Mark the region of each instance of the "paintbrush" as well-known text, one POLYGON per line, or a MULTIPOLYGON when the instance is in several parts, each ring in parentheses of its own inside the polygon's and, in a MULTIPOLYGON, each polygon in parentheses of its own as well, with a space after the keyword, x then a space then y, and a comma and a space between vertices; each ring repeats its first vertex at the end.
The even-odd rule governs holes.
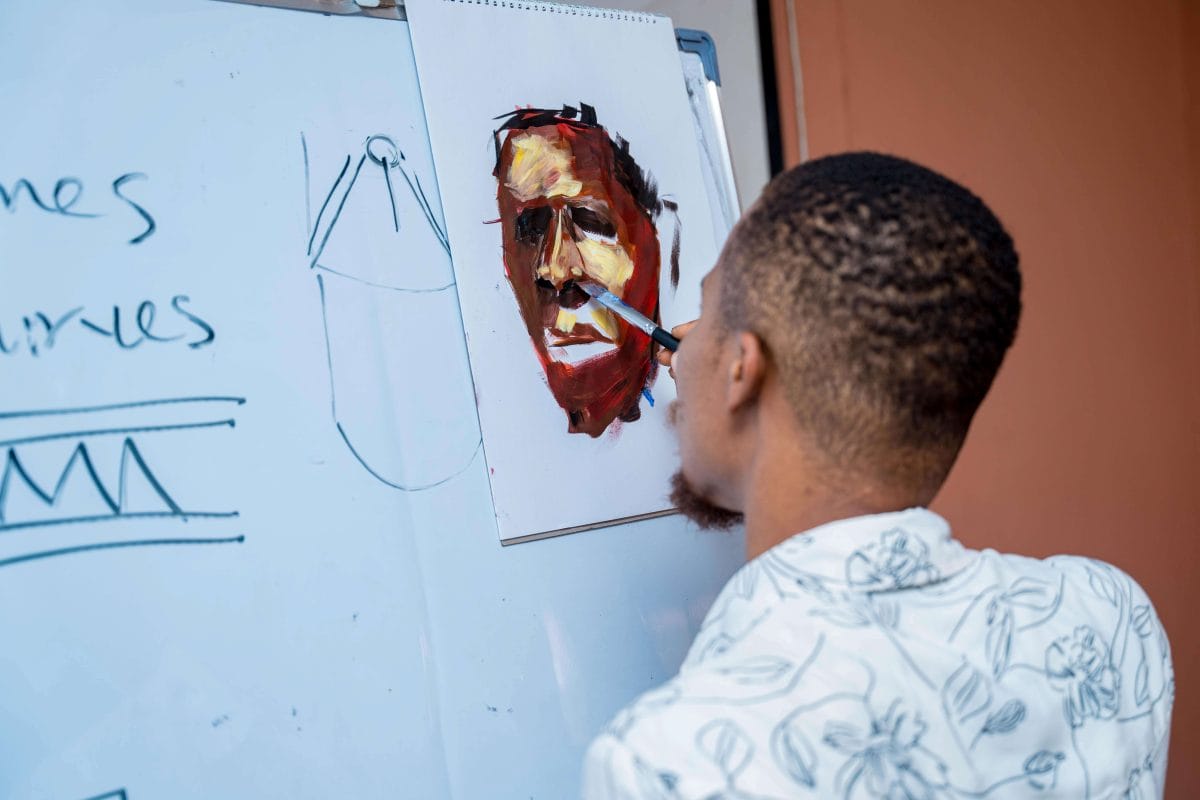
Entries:
POLYGON ((629 324, 647 334, 653 340, 665 348, 673 352, 677 350, 680 343, 678 339, 647 317, 625 303, 609 291, 598 285, 589 283, 581 283, 580 285, 590 296, 623 319, 629 324))

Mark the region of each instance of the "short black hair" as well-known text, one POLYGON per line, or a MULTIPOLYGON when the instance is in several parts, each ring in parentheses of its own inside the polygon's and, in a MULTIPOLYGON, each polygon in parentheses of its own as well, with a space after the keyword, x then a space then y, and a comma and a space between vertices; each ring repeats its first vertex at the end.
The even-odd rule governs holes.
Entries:
POLYGON ((721 319, 724 327, 755 332, 765 344, 802 426, 835 462, 858 469, 876 469, 935 490, 943 481, 1015 335, 1021 308, 1019 260, 1010 235, 979 197, 953 181, 906 159, 859 151, 809 161, 778 176, 737 225, 722 256, 721 319))
POLYGON ((493 133, 496 161, 493 175, 500 178, 500 162, 503 139, 512 131, 554 125, 565 125, 574 130, 603 132, 608 140, 612 149, 615 178, 646 212, 652 221, 661 213, 663 207, 654 178, 639 166, 630 153, 629 143, 619 135, 609 135, 608 130, 598 123, 595 108, 582 102, 579 108, 564 104, 561 109, 523 108, 494 118, 503 121, 493 133))

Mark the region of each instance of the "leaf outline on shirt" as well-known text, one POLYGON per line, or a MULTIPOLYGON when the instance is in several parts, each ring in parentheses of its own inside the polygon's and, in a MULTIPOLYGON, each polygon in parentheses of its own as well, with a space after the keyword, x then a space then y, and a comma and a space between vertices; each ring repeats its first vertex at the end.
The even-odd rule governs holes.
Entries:
POLYGON ((756 686, 777 682, 793 669, 794 663, 788 659, 773 655, 763 654, 748 659, 730 666, 714 670, 719 674, 730 678, 739 685, 756 686))
POLYGON ((990 682, 978 669, 964 659, 962 664, 949 676, 941 691, 943 706, 949 718, 961 724, 986 711, 992 701, 992 694, 990 682))
POLYGON ((1086 568, 1091 587, 1097 596, 1106 600, 1115 607, 1119 604, 1119 592, 1115 578, 1111 575, 1107 566, 1089 559, 1089 564, 1086 568))
POLYGON ((657 770, 638 756, 633 755, 633 764, 640 800, 678 800, 679 796, 675 788, 679 777, 670 772, 657 770))
POLYGON ((1003 603, 997 599, 989 603, 987 614, 987 631, 985 639, 985 651, 995 677, 1000 677, 1008 667, 1011 656, 1014 627, 1013 614, 1007 603, 1003 603))
POLYGON ((695 741, 697 749, 718 767, 727 780, 727 785, 732 786, 738 774, 743 770, 753 757, 755 749, 753 742, 737 723, 727 718, 718 718, 710 721, 697 731, 695 741))
POLYGON ((811 789, 816 787, 817 753, 800 725, 796 724, 795 715, 788 715, 773 731, 771 737, 771 749, 773 758, 779 768, 795 782, 811 789))
POLYGON ((1001 708, 989 715, 971 744, 972 750, 983 736, 993 736, 1012 733, 1026 717, 1026 706, 1020 699, 1012 699, 1005 703, 1001 708))
MULTIPOLYGON (((784 696, 793 691, 823 650, 827 637, 823 632, 818 637, 811 651, 802 663, 797 664, 788 660, 773 656, 767 657, 788 663, 789 669, 775 672, 770 683, 761 684, 752 682, 735 684, 739 692, 735 695, 727 688, 719 692, 697 693, 683 697, 680 701, 695 704, 714 704, 753 705, 784 696)), ((761 668, 764 663, 762 655, 751 657, 743 662, 737 662, 721 669, 751 673, 761 668)), ((714 674, 723 674, 718 670, 714 670, 714 674)))

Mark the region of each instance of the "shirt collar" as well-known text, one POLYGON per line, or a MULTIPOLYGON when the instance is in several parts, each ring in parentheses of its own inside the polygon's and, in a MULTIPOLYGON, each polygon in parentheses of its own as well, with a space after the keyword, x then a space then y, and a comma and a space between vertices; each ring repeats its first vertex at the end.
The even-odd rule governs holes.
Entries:
POLYGON ((925 508, 911 508, 906 510, 844 519, 822 525, 791 537, 747 564, 778 569, 815 578, 829 586, 855 592, 875 592, 914 588, 941 581, 965 568, 970 560, 970 552, 952 537, 949 525, 942 517, 925 508))
POLYGON ((828 523, 793 536, 748 562, 732 577, 712 605, 683 666, 688 668, 727 651, 733 644, 745 638, 778 604, 797 599, 807 599, 835 609, 849 603, 851 615, 858 619, 853 607, 869 594, 918 588, 944 580, 967 568, 976 554, 952 539, 948 522, 927 509, 913 508, 904 511, 850 518, 828 523))

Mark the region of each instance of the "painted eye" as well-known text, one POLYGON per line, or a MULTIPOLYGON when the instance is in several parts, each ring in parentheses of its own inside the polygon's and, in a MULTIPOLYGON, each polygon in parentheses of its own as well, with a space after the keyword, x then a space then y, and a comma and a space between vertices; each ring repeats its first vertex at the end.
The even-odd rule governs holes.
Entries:
POLYGON ((553 212, 549 206, 522 209, 515 220, 515 238, 520 242, 527 244, 537 244, 546 234, 553 212))
POLYGON ((615 225, 603 214, 593 209, 585 207, 574 207, 570 209, 571 220, 575 228, 588 238, 606 243, 613 244, 617 242, 617 230, 615 225))

